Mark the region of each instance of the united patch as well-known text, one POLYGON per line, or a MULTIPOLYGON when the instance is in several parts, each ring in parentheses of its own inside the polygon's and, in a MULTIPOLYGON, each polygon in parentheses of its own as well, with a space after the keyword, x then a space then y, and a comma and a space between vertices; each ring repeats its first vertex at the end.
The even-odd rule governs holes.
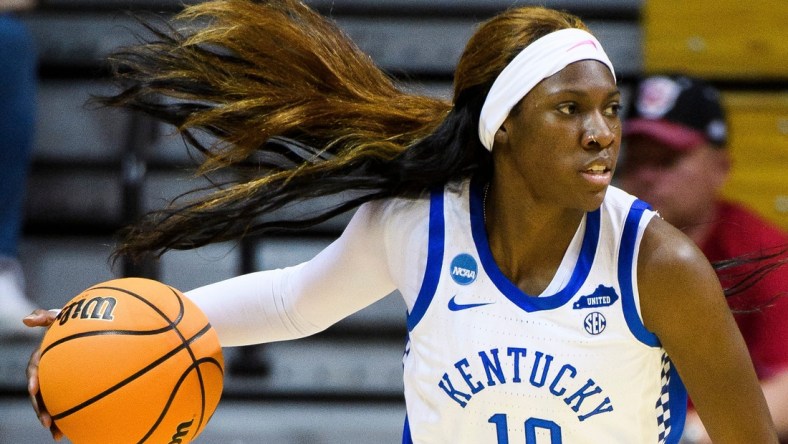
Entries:
POLYGON ((594 291, 592 294, 580 297, 573 305, 573 309, 583 309, 605 307, 613 305, 619 298, 613 287, 607 287, 600 284, 594 291))

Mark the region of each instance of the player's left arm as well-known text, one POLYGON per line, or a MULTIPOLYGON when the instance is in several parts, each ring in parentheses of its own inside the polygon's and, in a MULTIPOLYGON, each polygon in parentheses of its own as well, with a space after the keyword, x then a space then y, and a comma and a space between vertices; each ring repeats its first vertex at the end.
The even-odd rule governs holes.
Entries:
MULTIPOLYGON (((758 312, 743 314, 753 321, 748 324, 747 340, 751 355, 760 362, 760 369, 756 365, 761 381, 761 385, 780 439, 788 439, 788 321, 788 263, 768 272, 744 297, 754 299, 758 312)), ((787 260, 784 254, 779 258, 771 259, 772 261, 787 260)), ((750 301, 744 300, 745 305, 750 301)), ((784 244, 788 245, 787 239, 784 244)))
POLYGON ((655 217, 646 229, 638 257, 638 285, 643 319, 646 327, 656 334, 676 367, 711 438, 716 444, 749 442, 778 443, 771 418, 744 341, 729 309, 717 276, 701 251, 681 232, 662 220, 655 217))

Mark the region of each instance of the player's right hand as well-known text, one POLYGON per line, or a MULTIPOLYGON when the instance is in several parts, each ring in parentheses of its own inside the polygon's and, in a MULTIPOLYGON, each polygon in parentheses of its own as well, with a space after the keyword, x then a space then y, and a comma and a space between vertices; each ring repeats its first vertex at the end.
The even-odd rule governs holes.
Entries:
MULTIPOLYGON (((26 372, 28 384, 28 392, 34 409, 42 425, 49 429, 54 439, 58 441, 63 438, 63 433, 57 428, 43 403, 40 393, 38 374, 38 369, 41 351, 38 347, 31 355, 26 372)), ((32 328, 37 327, 48 327, 55 321, 58 311, 54 310, 36 309, 34 312, 23 319, 25 325, 32 328)))

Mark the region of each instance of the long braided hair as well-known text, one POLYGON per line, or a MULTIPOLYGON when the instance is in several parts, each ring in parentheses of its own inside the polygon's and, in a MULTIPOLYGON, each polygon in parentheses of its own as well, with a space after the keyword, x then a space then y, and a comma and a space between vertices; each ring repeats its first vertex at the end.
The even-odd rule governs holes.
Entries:
POLYGON ((160 255, 171 249, 189 249, 277 229, 291 230, 312 226, 371 200, 396 196, 414 197, 437 185, 475 174, 491 175, 491 157, 478 140, 477 130, 480 108, 496 76, 525 46, 548 33, 565 28, 587 29, 575 15, 538 7, 511 8, 481 25, 468 43, 456 69, 452 103, 406 92, 372 62, 333 22, 296 0, 214 0, 188 7, 164 28, 146 24, 155 37, 149 42, 120 51, 110 59, 122 89, 116 95, 99 100, 104 104, 139 111, 175 126, 188 143, 204 155, 196 174, 230 171, 233 178, 200 197, 175 201, 167 208, 153 212, 122 232, 123 240, 115 255, 137 258, 147 254, 160 255), (299 218, 268 217, 283 207, 317 197, 341 195, 340 204, 299 218))

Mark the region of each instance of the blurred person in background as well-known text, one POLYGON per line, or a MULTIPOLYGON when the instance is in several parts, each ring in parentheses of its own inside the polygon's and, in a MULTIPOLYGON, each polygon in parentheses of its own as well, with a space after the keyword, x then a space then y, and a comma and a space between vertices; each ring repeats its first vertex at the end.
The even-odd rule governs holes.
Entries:
POLYGON ((31 336, 31 331, 23 325, 21 319, 33 310, 33 304, 27 299, 24 288, 24 275, 18 259, 18 247, 23 217, 23 204, 35 128, 35 113, 37 70, 37 61, 33 39, 23 22, 17 17, 17 13, 35 7, 35 0, 0 0, 0 116, 0 204, 0 336, 31 336))
MULTIPOLYGON (((724 287, 728 289, 735 278, 757 269, 764 263, 758 259, 775 255, 788 245, 788 234, 744 206, 721 198, 721 191, 732 167, 727 146, 727 123, 719 91, 701 79, 680 75, 656 75, 641 80, 635 90, 623 129, 625 146, 618 178, 621 187, 652 205, 664 219, 683 231, 697 244, 712 263, 717 263, 717 270, 724 287), (743 260, 746 264, 728 268, 722 264, 732 259, 743 260)), ((779 267, 765 268, 754 278, 730 289, 728 301, 747 345, 771 412, 783 442, 788 442, 788 297, 788 267, 779 267)), ((690 411, 684 436, 687 443, 711 443, 697 415, 690 411)))

